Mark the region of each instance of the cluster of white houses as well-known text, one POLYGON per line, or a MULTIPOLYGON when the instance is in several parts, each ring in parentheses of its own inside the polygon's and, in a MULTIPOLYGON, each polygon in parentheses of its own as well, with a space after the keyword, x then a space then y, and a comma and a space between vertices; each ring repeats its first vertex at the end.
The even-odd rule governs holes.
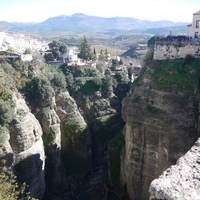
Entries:
MULTIPOLYGON (((32 54, 25 53, 26 51, 27 50, 28 50, 33 53, 33 52, 46 51, 48 48, 48 43, 44 41, 39 41, 23 34, 17 33, 8 33, 1 31, 0 32, 0 47, 1 55, 3 55, 3 52, 10 51, 15 53, 15 55, 19 55, 22 60, 27 61, 31 61, 32 59, 32 54)), ((6 56, 6 53, 5 54, 6 56)))
MULTIPOLYGON (((51 50, 49 50, 48 42, 44 41, 41 41, 19 33, 13 33, 13 34, 0 31, 0 58, 4 58, 6 57, 13 58, 20 57, 21 60, 26 61, 31 61, 33 57, 32 56, 33 53, 37 53, 44 56, 46 54, 52 53, 51 52, 51 50), (26 53, 27 48, 30 52, 32 53, 26 53)), ((66 52, 61 56, 62 62, 67 62, 73 65, 81 65, 85 64, 79 61, 81 60, 78 57, 78 55, 79 51, 77 47, 72 47, 67 49, 67 52, 66 52)))

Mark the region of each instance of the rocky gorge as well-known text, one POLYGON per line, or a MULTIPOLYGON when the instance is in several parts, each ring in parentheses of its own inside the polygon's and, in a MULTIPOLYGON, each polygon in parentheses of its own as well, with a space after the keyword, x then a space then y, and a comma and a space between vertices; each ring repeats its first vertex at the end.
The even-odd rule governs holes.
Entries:
MULTIPOLYGON (((197 140, 199 136, 199 79, 200 75, 199 60, 190 56, 185 58, 170 60, 152 60, 144 65, 143 69, 139 76, 132 84, 130 89, 130 83, 126 73, 117 73, 113 76, 102 74, 101 70, 85 67, 55 66, 49 65, 37 60, 30 62, 23 62, 15 60, 8 61, 2 60, 0 68, 0 160, 6 162, 6 164, 18 178, 18 182, 26 182, 31 197, 39 199, 52 200, 62 199, 69 200, 76 200, 80 199, 95 200, 109 199, 112 193, 116 199, 128 200, 151 199, 178 199, 174 195, 176 188, 182 189, 179 185, 185 181, 192 181, 192 175, 186 177, 182 182, 183 169, 191 171, 195 174, 195 179, 192 198, 199 195, 194 191, 198 188, 198 151, 199 144, 197 140), (174 173, 178 176, 173 183, 174 173)), ((188 193, 180 198, 189 200, 188 193)), ((4 162, 0 166, 5 166, 4 162)))
MULTIPOLYGON (((1 63, 1 100, 0 104, 1 110, 1 152, 0 157, 2 162, 1 167, 5 165, 11 169, 17 177, 20 183, 26 182, 31 197, 39 199, 99 199, 106 198, 107 192, 105 185, 109 182, 106 149, 109 140, 122 130, 124 123, 121 117, 121 104, 119 99, 114 92, 114 82, 116 86, 116 90, 120 89, 120 84, 111 77, 105 77, 101 74, 97 74, 99 70, 86 68, 75 69, 62 66, 61 70, 56 66, 51 66, 35 60, 32 63, 13 60, 7 61, 3 60, 1 63), (68 83, 69 89, 66 91, 66 77, 73 74, 75 80, 75 73, 79 73, 79 77, 74 84, 68 83), (63 74, 63 69, 72 71, 63 74), (93 77, 89 77, 88 73, 94 73, 93 77), (105 81, 105 85, 101 83, 105 81)), ((129 82, 124 83, 128 88, 129 82)))

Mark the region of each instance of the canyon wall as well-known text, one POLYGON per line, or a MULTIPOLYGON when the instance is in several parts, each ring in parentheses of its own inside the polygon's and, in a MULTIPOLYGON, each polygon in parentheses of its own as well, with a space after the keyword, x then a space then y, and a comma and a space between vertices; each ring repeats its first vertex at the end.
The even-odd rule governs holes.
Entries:
MULTIPOLYGON (((198 96, 195 91, 196 85, 191 85, 188 90, 184 89, 186 83, 183 81, 179 83, 177 73, 170 69, 169 68, 170 64, 168 62, 167 67, 160 70, 162 66, 154 63, 154 65, 150 66, 142 72, 138 79, 133 84, 131 90, 122 103, 122 114, 123 118, 126 123, 124 130, 125 142, 125 147, 121 155, 121 184, 126 187, 131 200, 144 199, 149 199, 149 188, 151 181, 158 177, 165 170, 170 166, 175 164, 177 160, 189 150, 196 141, 199 134, 198 127, 198 96), (176 74, 177 77, 172 79, 170 74, 176 74), (159 69, 160 76, 155 76, 159 69)), ((174 70, 177 70, 174 65, 174 70)))
MULTIPOLYGON (((17 176, 21 182, 25 182, 29 187, 28 189, 30 193, 31 197, 40 199, 43 197, 45 190, 45 155, 43 141, 42 137, 43 133, 40 123, 30 111, 24 100, 19 93, 15 93, 17 94, 13 94, 13 101, 15 105, 14 110, 14 114, 13 112, 14 117, 12 121, 9 126, 10 138, 9 143, 4 143, 8 145, 6 149, 10 149, 9 147, 11 147, 13 154, 13 162, 12 164, 17 175, 17 176)), ((7 150, 7 153, 10 154, 11 153, 7 150)))

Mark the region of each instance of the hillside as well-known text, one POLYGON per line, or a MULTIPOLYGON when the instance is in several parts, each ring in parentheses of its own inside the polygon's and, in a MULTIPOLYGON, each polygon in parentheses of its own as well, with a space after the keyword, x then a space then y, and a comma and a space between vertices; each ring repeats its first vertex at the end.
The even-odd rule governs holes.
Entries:
POLYGON ((180 28, 181 33, 186 33, 186 28, 188 23, 182 22, 177 23, 169 21, 156 21, 142 20, 134 18, 120 17, 106 18, 102 17, 90 16, 78 13, 70 16, 63 15, 55 17, 52 17, 43 22, 39 23, 20 23, 16 22, 10 23, 3 21, 0 22, 0 29, 9 32, 108 32, 114 30, 118 32, 122 31, 125 32, 130 31, 134 32, 134 30, 138 32, 144 32, 150 29, 152 34, 152 29, 156 29, 156 33, 158 30, 157 29, 165 27, 170 27, 170 30, 178 29, 180 28), (185 28, 183 31, 183 26, 185 28))

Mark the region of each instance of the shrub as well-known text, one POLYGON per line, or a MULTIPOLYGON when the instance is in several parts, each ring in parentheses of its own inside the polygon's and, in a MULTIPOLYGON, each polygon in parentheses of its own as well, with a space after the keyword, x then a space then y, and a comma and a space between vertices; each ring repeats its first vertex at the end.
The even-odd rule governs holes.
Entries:
POLYGON ((195 59, 195 57, 191 55, 186 55, 186 57, 184 59, 184 63, 187 64, 191 64, 195 59))
POLYGON ((139 96, 134 97, 131 101, 131 103, 139 103, 141 101, 141 97, 139 96))
POLYGON ((36 105, 40 105, 44 102, 46 102, 50 103, 51 99, 54 95, 54 90, 51 86, 49 81, 43 78, 39 77, 33 76, 31 80, 26 86, 26 95, 30 101, 32 103, 36 105))
POLYGON ((13 111, 11 105, 9 103, 2 101, 0 101, 0 125, 4 126, 5 125, 9 123, 10 123, 13 118, 13 111))
POLYGON ((148 104, 146 108, 147 110, 147 111, 153 114, 160 114, 164 113, 164 111, 154 106, 149 105, 148 104))
POLYGON ((23 109, 17 109, 16 113, 18 114, 16 115, 25 116, 27 114, 25 110, 23 109))
POLYGON ((31 54, 31 49, 27 48, 26 50, 25 48, 24 54, 31 54))
POLYGON ((11 93, 12 95, 11 91, 12 92, 8 87, 5 87, 1 95, 1 99, 3 99, 5 101, 9 101, 11 98, 11 93))
POLYGON ((51 78, 51 83, 55 90, 61 91, 65 91, 67 86, 65 78, 63 74, 56 72, 58 73, 54 73, 53 76, 52 80, 51 78))
MULTIPOLYGON (((26 190, 28 187, 26 183, 24 183, 20 184, 17 180, 17 178, 8 167, 4 166, 2 169, 2 171, 0 174, 0 199, 3 200, 37 200, 35 199, 30 197, 30 195, 26 190)), ((4 159, 3 162, 5 166, 6 161, 4 159)))

